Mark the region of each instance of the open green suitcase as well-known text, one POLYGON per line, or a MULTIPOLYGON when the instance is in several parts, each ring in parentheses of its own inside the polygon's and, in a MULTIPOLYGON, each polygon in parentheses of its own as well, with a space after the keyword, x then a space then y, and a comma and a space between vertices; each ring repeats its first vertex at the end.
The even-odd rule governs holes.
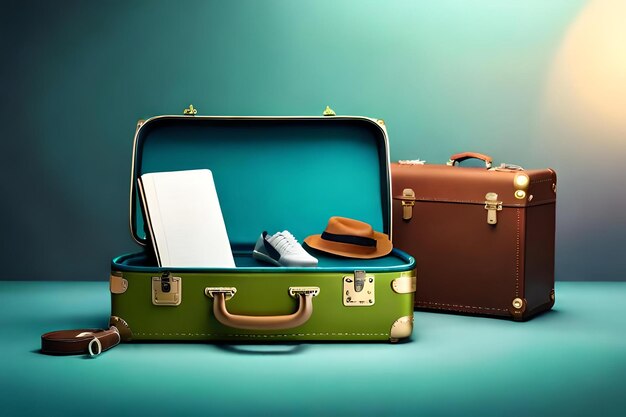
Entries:
POLYGON ((388 234, 392 231, 388 142, 384 121, 363 117, 210 117, 185 115, 154 117, 138 123, 134 141, 130 194, 130 224, 133 238, 144 247, 143 251, 113 258, 110 280, 112 308, 111 325, 118 327, 124 341, 172 340, 223 341, 394 341, 409 338, 412 332, 415 283, 414 259, 396 248, 386 257, 368 260, 341 258, 314 252, 320 264, 315 268, 269 266, 251 257, 254 243, 264 229, 271 233, 287 229, 301 242, 308 235, 321 233, 333 215, 359 219, 388 234), (148 172, 183 170, 206 168, 212 171, 237 267, 233 269, 203 268, 159 268, 147 241, 143 216, 137 193, 137 177, 148 172), (356 281, 364 284, 363 291, 355 291, 356 281))

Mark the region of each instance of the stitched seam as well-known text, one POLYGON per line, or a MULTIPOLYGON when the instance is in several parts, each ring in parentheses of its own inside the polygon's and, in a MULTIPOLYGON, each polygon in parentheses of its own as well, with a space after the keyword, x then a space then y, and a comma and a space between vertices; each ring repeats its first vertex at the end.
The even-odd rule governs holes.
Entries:
POLYGON ((548 179, 544 179, 538 180, 530 181, 530 184, 535 184, 545 182, 553 182, 553 179, 551 178, 546 178, 548 179))
POLYGON ((480 205, 484 205, 485 201, 484 200, 480 201, 470 200, 455 200, 445 199, 430 197, 419 197, 421 198, 416 198, 409 201, 422 201, 426 202, 431 201, 439 202, 460 203, 468 203, 480 205))
MULTIPOLYGON (((395 200, 409 201, 420 202, 435 202, 454 203, 467 204, 484 205, 486 200, 479 201, 469 200, 459 200, 441 199, 429 197, 423 197, 412 199, 408 199, 398 198, 394 197, 395 200)), ((503 207, 510 207, 515 208, 520 207, 522 203, 514 204, 516 203, 503 203, 503 207)))
POLYGON ((451 307, 462 309, 479 309, 486 310, 499 311, 508 312, 507 309, 488 307, 478 306, 460 305, 454 304, 438 303, 434 302, 417 302, 418 306, 435 308, 440 309, 445 309, 451 307), (432 306, 442 306, 440 307, 430 307, 432 306))
POLYGON ((517 218, 516 243, 516 270, 515 281, 516 279, 515 286, 515 296, 519 298, 519 277, 520 255, 520 210, 518 209, 516 210, 517 218))
POLYGON ((227 337, 263 338, 274 338, 300 336, 389 336, 389 333, 352 333, 348 332, 308 333, 280 334, 263 335, 247 334, 223 334, 201 333, 161 333, 135 332, 132 334, 139 336, 204 336, 227 337))

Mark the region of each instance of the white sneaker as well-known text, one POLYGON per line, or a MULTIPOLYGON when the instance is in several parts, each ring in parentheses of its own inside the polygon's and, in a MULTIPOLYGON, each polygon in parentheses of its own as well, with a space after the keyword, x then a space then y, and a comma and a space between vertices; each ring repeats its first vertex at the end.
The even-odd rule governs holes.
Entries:
POLYGON ((253 253, 254 258, 260 260, 279 266, 293 266, 314 267, 318 265, 318 260, 307 253, 290 232, 285 230, 269 236, 266 231, 262 233, 256 243, 253 253))

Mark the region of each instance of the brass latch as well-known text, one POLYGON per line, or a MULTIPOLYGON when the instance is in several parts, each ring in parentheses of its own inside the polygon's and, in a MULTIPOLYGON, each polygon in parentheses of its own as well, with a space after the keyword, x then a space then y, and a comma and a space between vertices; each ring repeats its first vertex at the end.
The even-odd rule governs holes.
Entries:
POLYGON ((487 211, 487 223, 492 225, 497 223, 497 211, 502 211, 502 201, 498 201, 498 194, 491 192, 486 194, 485 208, 487 211))
POLYGON ((415 203, 415 194, 414 190, 408 188, 403 190, 402 198, 403 216, 403 220, 410 220, 413 215, 413 207, 415 203))
POLYGON ((182 111, 184 115, 189 115, 194 116, 197 114, 197 110, 191 103, 190 106, 182 111))
POLYGON ((375 282, 374 275, 367 275, 365 271, 357 270, 353 275, 343 276, 343 302, 344 306, 370 306, 375 304, 375 282))
POLYGON ((179 306, 182 300, 182 281, 180 277, 173 277, 169 272, 165 272, 159 277, 152 277, 152 302, 154 305, 179 306))

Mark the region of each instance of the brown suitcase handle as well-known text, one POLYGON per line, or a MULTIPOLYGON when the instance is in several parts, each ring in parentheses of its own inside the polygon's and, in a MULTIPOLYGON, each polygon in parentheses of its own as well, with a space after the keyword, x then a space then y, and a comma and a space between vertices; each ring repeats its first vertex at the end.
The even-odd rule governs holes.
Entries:
POLYGON ((457 163, 460 163, 468 159, 473 159, 471 158, 478 159, 484 161, 487 169, 491 168, 492 162, 493 162, 493 158, 485 154, 474 152, 463 152, 452 155, 446 165, 453 166, 457 163))
POLYGON ((101 353, 117 345, 121 342, 121 337, 119 331, 115 326, 111 326, 108 330, 100 329, 79 329, 55 331, 46 333, 41 336, 41 352, 45 354, 58 355, 88 354, 93 357, 97 356, 101 353))
POLYGON ((221 323, 227 326, 235 328, 253 330, 279 330, 297 327, 307 322, 313 313, 313 306, 312 297, 318 294, 308 293, 297 293, 293 295, 298 298, 299 304, 297 311, 293 314, 277 316, 260 316, 238 315, 232 314, 227 310, 226 301, 233 296, 236 291, 234 288, 205 288, 205 294, 214 299, 213 312, 216 319, 221 323))

